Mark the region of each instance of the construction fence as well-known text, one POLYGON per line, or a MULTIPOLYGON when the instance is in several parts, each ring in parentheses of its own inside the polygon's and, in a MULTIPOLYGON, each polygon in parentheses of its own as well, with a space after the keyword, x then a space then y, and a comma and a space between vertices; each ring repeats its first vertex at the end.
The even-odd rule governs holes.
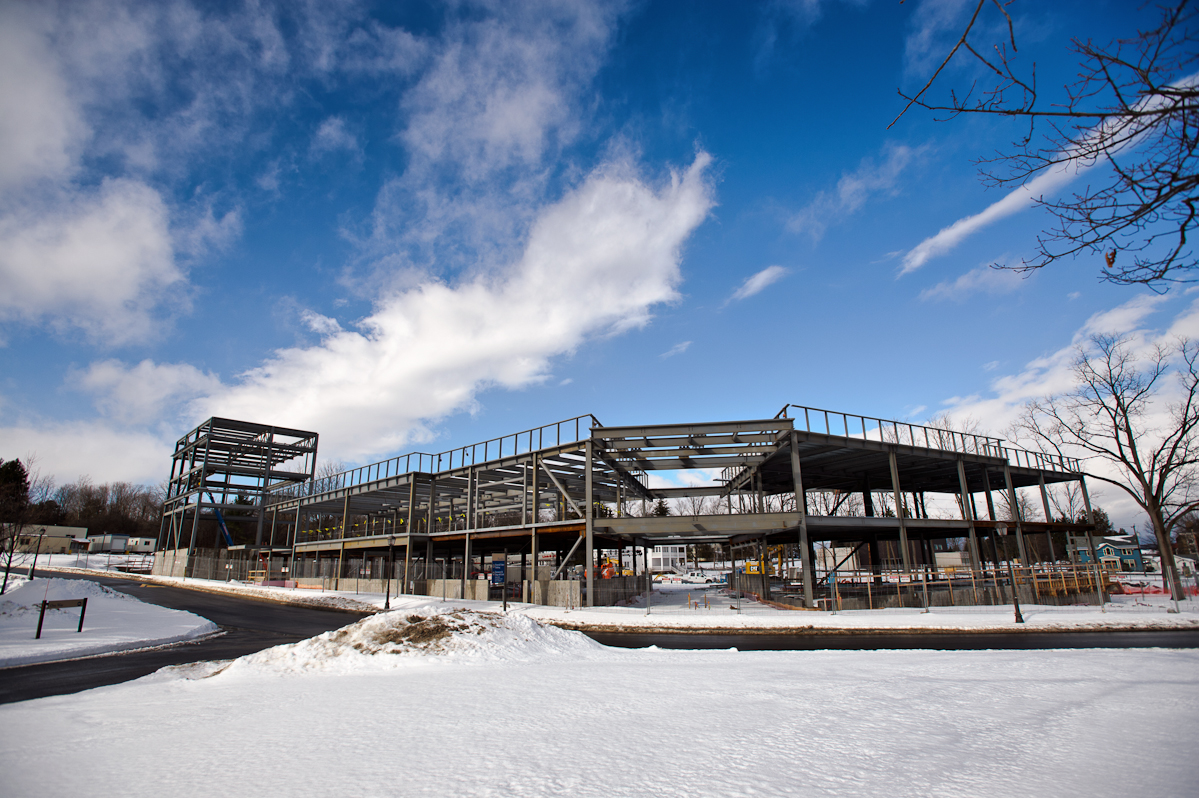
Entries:
MULTIPOLYGON (((962 568, 913 572, 834 571, 818 576, 813 588, 813 596, 820 609, 857 610, 908 607, 993 606, 1012 603, 1013 579, 1018 600, 1027 604, 1054 605, 1100 604, 1117 587, 1108 573, 1087 565, 1044 564, 1033 566, 975 570, 962 568)), ((798 608, 804 605, 803 583, 759 574, 734 573, 730 575, 729 589, 764 602, 798 608)))

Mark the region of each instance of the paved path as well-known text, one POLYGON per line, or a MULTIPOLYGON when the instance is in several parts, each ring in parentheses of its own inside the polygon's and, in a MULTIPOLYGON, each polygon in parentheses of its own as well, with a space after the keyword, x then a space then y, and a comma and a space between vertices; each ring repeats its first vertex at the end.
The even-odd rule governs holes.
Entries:
POLYGON ((146 584, 129 579, 38 570, 41 575, 51 574, 55 577, 88 579, 152 604, 191 612, 213 621, 226 633, 200 642, 181 644, 159 649, 51 663, 42 663, 0 670, 0 704, 52 695, 65 694, 139 678, 166 666, 208 660, 230 659, 281 644, 294 642, 349 624, 363 616, 359 613, 294 606, 173 587, 146 584))

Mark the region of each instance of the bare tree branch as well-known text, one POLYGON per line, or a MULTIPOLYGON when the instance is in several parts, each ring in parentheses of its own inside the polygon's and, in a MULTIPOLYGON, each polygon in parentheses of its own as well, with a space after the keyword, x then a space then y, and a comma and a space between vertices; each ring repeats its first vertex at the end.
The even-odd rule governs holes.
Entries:
POLYGON ((961 36, 926 84, 912 96, 898 92, 908 102, 892 125, 914 105, 951 119, 961 114, 983 114, 1028 119, 1029 129, 1007 154, 983 161, 985 178, 994 185, 1024 184, 1038 174, 1059 170, 1106 166, 1084 190, 1059 199, 1036 198, 1037 203, 1055 217, 1056 223, 1037 238, 1037 255, 1014 266, 996 265, 1025 273, 1061 260, 1089 253, 1103 256, 1102 277, 1119 284, 1145 284, 1160 290, 1169 284, 1199 280, 1199 259, 1191 243, 1199 217, 1199 50, 1199 18, 1193 0, 1152 7, 1159 15, 1156 25, 1131 37, 1101 45, 1074 39, 1070 50, 1079 57, 1080 73, 1061 104, 1039 105, 1033 63, 1026 78, 1018 75, 1012 19, 1006 8, 995 1, 980 0, 961 36), (994 83, 978 92, 974 85, 963 97, 951 89, 947 101, 929 100, 932 88, 952 59, 962 50, 983 67, 994 83), (1006 23, 1009 41, 991 46, 993 57, 968 40, 984 27, 981 19, 992 4, 1006 23), (1037 137, 1037 124, 1043 125, 1043 136, 1037 137))

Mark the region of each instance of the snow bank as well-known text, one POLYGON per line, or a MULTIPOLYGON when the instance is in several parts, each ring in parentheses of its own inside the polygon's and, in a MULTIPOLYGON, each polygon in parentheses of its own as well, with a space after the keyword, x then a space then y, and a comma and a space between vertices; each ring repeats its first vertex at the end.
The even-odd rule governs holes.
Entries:
POLYGON ((258 671, 280 673, 329 672, 342 673, 389 668, 434 658, 446 661, 491 663, 528 661, 536 659, 595 656, 608 649, 580 633, 542 624, 523 615, 506 615, 459 609, 426 608, 418 611, 392 611, 371 616, 342 628, 296 643, 279 646, 233 660, 224 671, 232 673, 258 671))
POLYGON ((91 581, 70 579, 41 578, 31 581, 21 578, 16 588, 11 587, 14 580, 10 577, 10 588, 0 599, 0 668, 168 644, 202 637, 220 631, 214 623, 191 613, 150 605, 91 581), (41 602, 76 599, 88 598, 83 631, 77 633, 80 608, 55 609, 46 611, 41 639, 34 640, 41 602))

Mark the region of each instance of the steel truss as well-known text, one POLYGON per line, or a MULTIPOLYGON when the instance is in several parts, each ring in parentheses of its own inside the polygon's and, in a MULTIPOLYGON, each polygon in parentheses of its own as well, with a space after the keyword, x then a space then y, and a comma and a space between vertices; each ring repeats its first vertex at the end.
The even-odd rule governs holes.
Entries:
MULTIPOLYGON (((172 458, 172 467, 157 547, 195 551, 201 518, 224 523, 225 518, 240 520, 252 518, 256 521, 255 548, 262 548, 266 508, 275 494, 301 484, 311 484, 315 475, 318 435, 312 432, 214 417, 207 420, 178 440, 172 458)), ((274 522, 267 547, 274 546, 274 522)))
MULTIPOLYGON (((751 541, 799 543, 807 600, 812 605, 813 540, 870 542, 873 563, 878 563, 877 542, 898 541, 905 572, 912 572, 909 542, 958 537, 969 539, 971 557, 980 562, 978 535, 1014 528, 1023 559, 1026 534, 1086 530, 1090 525, 1053 523, 1044 486, 1074 480, 1086 485, 1077 460, 1015 449, 994 438, 787 404, 773 419, 668 425, 606 427, 589 414, 435 455, 415 453, 267 493, 266 501, 274 516, 294 519, 294 555, 336 552, 340 560, 346 550, 376 554, 390 545, 402 547, 408 559, 423 545, 427 563, 434 547, 459 546, 464 563, 470 563, 472 547, 497 552, 509 539, 529 539, 535 563, 538 548, 575 551, 584 545, 583 563, 593 563, 596 543, 606 548, 706 542, 741 544, 751 541), (1014 507, 1016 488, 1039 486, 1046 520, 997 521, 991 492, 1003 489, 1014 507), (699 515, 630 516, 629 503, 711 496, 718 502, 699 515), (807 494, 814 491, 861 495, 866 517, 812 514, 807 494), (693 486, 651 487, 648 472, 720 472, 721 477, 693 486), (924 494, 950 494, 964 510, 960 519, 928 518, 924 494), (891 517, 875 516, 872 505, 882 493, 896 510, 891 517), (982 492, 989 512, 984 520, 975 509, 975 496, 982 492)), ((587 568, 588 598, 592 597, 593 568, 587 568)))

